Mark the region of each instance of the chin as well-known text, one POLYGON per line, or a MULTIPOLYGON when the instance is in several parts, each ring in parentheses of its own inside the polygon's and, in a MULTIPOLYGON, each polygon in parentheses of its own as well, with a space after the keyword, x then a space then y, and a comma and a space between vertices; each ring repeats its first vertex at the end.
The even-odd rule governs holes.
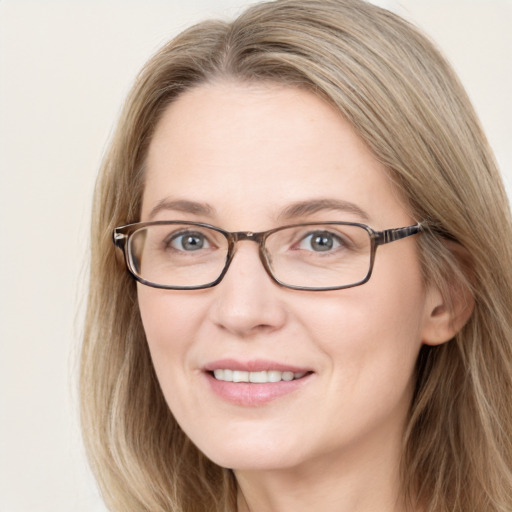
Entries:
POLYGON ((285 470, 290 469, 299 465, 299 461, 291 460, 287 457, 283 457, 278 454, 268 453, 264 454, 258 453, 250 454, 216 453, 211 456, 208 454, 204 454, 212 461, 219 466, 237 471, 268 471, 285 470))
POLYGON ((260 438, 247 438, 247 436, 236 437, 227 435, 222 442, 203 439, 199 443, 195 443, 199 450, 207 457, 219 466, 235 470, 271 470, 288 469, 298 465, 304 461, 305 455, 303 450, 299 450, 298 446, 293 446, 286 442, 290 440, 265 437, 262 433, 260 438))

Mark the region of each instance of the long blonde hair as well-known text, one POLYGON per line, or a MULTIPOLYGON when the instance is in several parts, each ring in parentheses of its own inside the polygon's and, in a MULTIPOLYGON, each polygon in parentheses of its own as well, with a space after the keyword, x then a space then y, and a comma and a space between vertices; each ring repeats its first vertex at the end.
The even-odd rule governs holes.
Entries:
POLYGON ((224 76, 242 81, 273 81, 307 89, 337 107, 388 170, 389 174, 407 202, 414 217, 427 221, 430 230, 418 240, 425 279, 437 284, 448 298, 462 288, 469 289, 475 303, 472 317, 452 341, 438 347, 423 347, 418 362, 416 387, 405 437, 402 462, 403 494, 412 507, 420 502, 425 512, 512 511, 512 230, 508 203, 493 156, 469 100, 451 68, 422 34, 395 14, 358 0, 280 0, 253 6, 231 23, 207 22, 194 26, 163 47, 144 67, 129 96, 98 178, 93 213, 90 288, 81 367, 82 424, 86 447, 104 497, 111 511, 191 512, 236 511, 236 487, 232 473, 207 460, 184 435, 166 405, 154 373, 138 311, 135 284, 120 264, 111 240, 113 227, 138 220, 144 181, 144 158, 154 129, 165 107, 185 90, 224 76))

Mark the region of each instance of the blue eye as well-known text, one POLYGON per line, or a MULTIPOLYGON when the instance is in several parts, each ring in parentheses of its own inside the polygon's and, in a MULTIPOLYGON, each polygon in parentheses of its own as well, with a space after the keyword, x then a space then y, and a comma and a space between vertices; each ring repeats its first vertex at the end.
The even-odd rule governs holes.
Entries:
POLYGON ((340 237, 332 233, 325 231, 318 231, 309 234, 300 240, 298 247, 299 249, 317 252, 327 252, 336 249, 342 245, 340 237))
POLYGON ((207 249, 211 247, 211 246, 207 238, 203 234, 196 232, 187 232, 174 235, 168 243, 168 245, 174 249, 181 251, 185 251, 189 252, 198 251, 202 249, 207 249))

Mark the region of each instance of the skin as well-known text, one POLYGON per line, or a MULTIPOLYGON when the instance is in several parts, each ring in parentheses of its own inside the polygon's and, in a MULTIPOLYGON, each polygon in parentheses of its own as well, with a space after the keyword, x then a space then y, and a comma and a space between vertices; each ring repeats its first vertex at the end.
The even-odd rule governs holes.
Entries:
MULTIPOLYGON (((210 289, 191 291, 165 291, 138 284, 138 300, 152 358, 166 400, 178 422, 199 449, 220 466, 234 468, 239 486, 240 511, 400 511, 398 469, 405 420, 411 398, 415 362, 422 343, 439 344, 451 338, 449 317, 439 293, 422 282, 415 241, 412 237, 379 247, 372 277, 368 283, 351 289, 323 292, 295 291, 278 286, 267 275, 259 259, 256 243, 240 242, 232 265, 221 283, 210 289), (233 404, 213 393, 205 377, 204 365, 224 357, 243 361, 264 359, 292 364, 312 371, 305 383, 292 393, 255 407, 233 404)), ((190 220, 210 223, 230 231, 262 231, 286 224, 313 221, 360 221, 378 230, 415 224, 390 182, 386 171, 346 121, 335 110, 311 93, 288 87, 220 81, 189 90, 166 109, 149 147, 141 220, 190 220), (323 198, 350 201, 363 211, 328 209, 283 219, 283 210, 291 204, 323 198), (209 204, 209 212, 192 209, 183 203, 161 206, 174 200, 209 204)))

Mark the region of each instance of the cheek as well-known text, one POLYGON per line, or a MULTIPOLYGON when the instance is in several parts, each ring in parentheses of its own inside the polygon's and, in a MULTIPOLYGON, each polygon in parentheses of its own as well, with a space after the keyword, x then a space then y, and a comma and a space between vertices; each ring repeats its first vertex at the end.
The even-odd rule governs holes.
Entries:
MULTIPOLYGON (((317 347, 321 349, 329 363, 337 386, 358 396, 360 392, 372 394, 376 385, 382 390, 391 385, 397 389, 409 385, 421 343, 421 323, 417 313, 410 305, 410 301, 389 297, 386 301, 377 300, 373 301, 366 296, 365 307, 361 308, 361 302, 354 296, 338 301, 338 307, 326 308, 318 308, 314 321, 310 324, 317 347)), ((310 312, 314 312, 315 308, 310 308, 310 312)))
POLYGON ((195 335, 195 331, 200 322, 200 313, 197 307, 189 307, 194 301, 183 301, 179 293, 155 289, 138 284, 138 301, 143 325, 154 366, 165 393, 165 382, 182 369, 186 359, 187 348, 195 335))
POLYGON ((193 362, 194 340, 198 340, 198 334, 202 322, 201 301, 195 300, 190 291, 185 297, 179 292, 154 289, 139 284, 138 293, 138 301, 143 325, 154 368, 163 394, 169 408, 180 424, 188 425, 194 423, 194 415, 190 416, 190 411, 201 411, 200 397, 189 391, 193 388, 195 372, 193 362))
POLYGON ((334 293, 330 296, 326 294, 301 305, 304 322, 321 349, 329 360, 334 374, 338 376, 337 385, 372 393, 371 386, 378 385, 384 388, 395 386, 402 389, 410 385, 421 344, 426 306, 425 292, 416 259, 412 258, 402 266, 386 265, 385 257, 379 266, 377 257, 375 270, 370 281, 361 286, 334 293))
POLYGON ((142 320, 148 340, 163 341, 173 339, 178 339, 191 330, 197 323, 201 315, 201 311, 198 307, 199 301, 190 300, 192 293, 198 293, 189 291, 184 296, 184 292, 164 290, 153 288, 137 283, 137 297, 142 320))
POLYGON ((411 401, 414 384, 415 367, 421 343, 421 322, 417 307, 422 297, 413 293, 391 293, 383 298, 381 294, 373 294, 370 285, 366 290, 362 287, 340 298, 330 306, 310 308, 311 317, 316 316, 314 335, 318 346, 323 352, 327 370, 324 391, 319 401, 324 409, 319 415, 329 417, 332 425, 345 425, 341 434, 337 426, 324 436, 335 446, 340 437, 362 436, 377 429, 402 428, 411 401))

